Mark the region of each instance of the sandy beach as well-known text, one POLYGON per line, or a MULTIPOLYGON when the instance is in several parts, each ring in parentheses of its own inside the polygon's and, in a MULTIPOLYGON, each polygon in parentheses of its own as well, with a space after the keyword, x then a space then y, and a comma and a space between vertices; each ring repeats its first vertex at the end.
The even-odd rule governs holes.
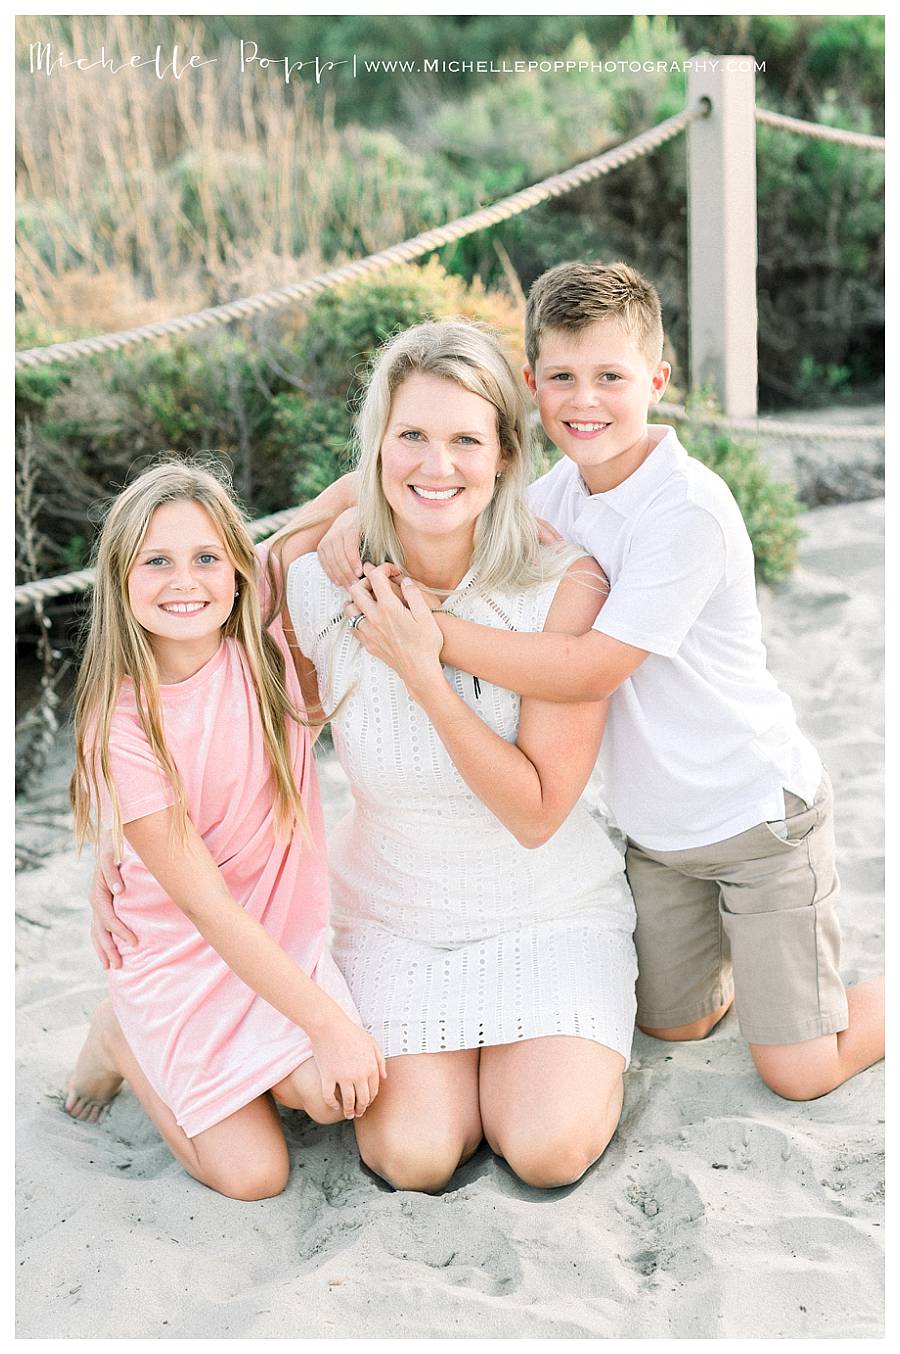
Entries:
MULTIPOLYGON (((174 1161, 127 1088, 99 1127, 74 1122, 62 1112, 60 1092, 106 982, 89 940, 86 895, 92 862, 75 860, 64 794, 70 756, 62 738, 59 751, 21 812, 19 835, 31 867, 18 875, 18 1322, 19 1338, 841 1338, 879 1338, 883 1333, 883 1068, 880 1064, 819 1101, 799 1105, 780 1100, 758 1080, 732 1014, 703 1042, 670 1046, 636 1034, 621 1126, 603 1158, 577 1186, 544 1193, 525 1187, 483 1146, 439 1197, 393 1192, 360 1166, 351 1127, 315 1127, 302 1114, 283 1113, 293 1163, 290 1184, 279 1198, 247 1205, 224 1199, 190 1179, 174 1161)), ((842 972, 847 983, 881 972, 883 939, 882 501, 870 500, 809 511, 800 565, 787 586, 762 597, 771 668, 794 700, 802 726, 819 748, 835 784, 844 941, 842 972)), ((349 790, 330 754, 319 763, 330 822, 342 813, 349 790)))

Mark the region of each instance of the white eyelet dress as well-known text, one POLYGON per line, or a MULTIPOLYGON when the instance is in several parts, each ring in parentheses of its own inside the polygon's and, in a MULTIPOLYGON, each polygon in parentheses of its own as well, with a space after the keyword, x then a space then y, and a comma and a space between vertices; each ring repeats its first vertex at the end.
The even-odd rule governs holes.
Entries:
MULTIPOLYGON (((325 712, 340 705, 332 723, 335 749, 352 788, 353 807, 328 840, 335 956, 365 1024, 388 1057, 510 1043, 542 1036, 575 1035, 596 1041, 629 1058, 635 1018, 634 910, 620 849, 581 800, 551 840, 535 850, 524 848, 465 784, 428 719, 390 667, 365 653, 342 616, 347 594, 331 584, 312 554, 297 560, 289 572, 287 599, 301 651, 315 664, 325 712)), ((559 580, 521 593, 483 596, 470 573, 443 606, 457 616, 498 629, 541 631, 559 580)), ((512 743, 517 736, 520 697, 445 666, 446 680, 492 729, 512 743)))

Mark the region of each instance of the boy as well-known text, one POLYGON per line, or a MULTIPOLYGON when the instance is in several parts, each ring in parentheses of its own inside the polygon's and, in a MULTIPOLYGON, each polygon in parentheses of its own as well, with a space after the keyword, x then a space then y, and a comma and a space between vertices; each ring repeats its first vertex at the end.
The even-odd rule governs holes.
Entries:
MULTIPOLYGON (((739 1023, 761 1077, 778 1095, 799 1100, 821 1096, 884 1055, 882 977, 845 991, 837 970, 840 944, 830 782, 814 749, 798 729, 792 705, 766 670, 750 540, 735 500, 720 477, 684 452, 672 428, 647 425, 647 411, 665 392, 671 369, 662 359, 663 333, 659 298, 653 286, 627 264, 566 263, 537 279, 527 304, 525 381, 537 403, 545 431, 565 456, 529 491, 533 511, 597 559, 609 578, 611 593, 589 635, 502 635, 442 613, 435 616, 444 636, 442 661, 526 695, 552 700, 612 699, 601 758, 605 793, 616 821, 628 837, 627 870, 637 909, 638 1025, 645 1033, 667 1041, 703 1038, 736 1000, 739 1023)), ((358 636, 370 652, 377 652, 376 628, 367 621, 358 636)))

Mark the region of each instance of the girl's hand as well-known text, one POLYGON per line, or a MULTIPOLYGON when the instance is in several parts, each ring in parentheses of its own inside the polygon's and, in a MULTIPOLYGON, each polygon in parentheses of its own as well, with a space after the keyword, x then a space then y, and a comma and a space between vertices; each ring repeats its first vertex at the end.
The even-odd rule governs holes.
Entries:
POLYGON ((114 898, 122 893, 124 887, 120 872, 115 861, 110 840, 104 837, 99 845, 96 869, 89 896, 92 913, 91 941, 104 969, 119 969, 123 965, 119 943, 136 946, 138 941, 133 932, 119 920, 114 909, 114 898))
POLYGON ((344 510, 335 520, 319 544, 318 557, 322 569, 335 585, 349 589, 362 575, 363 567, 361 563, 358 512, 355 506, 344 510))
POLYGON ((403 601, 395 597, 387 571, 395 566, 374 566, 367 564, 365 568, 366 581, 355 584, 350 590, 354 613, 362 613, 363 618, 353 631, 366 652, 381 659, 401 677, 413 698, 437 678, 443 680, 439 661, 443 637, 428 605, 411 579, 403 578, 400 584, 403 601))
POLYGON ((319 1035, 310 1039, 321 1079, 323 1098, 330 1107, 343 1109, 345 1120, 361 1117, 377 1095, 381 1079, 387 1078, 385 1059, 375 1040, 340 1011, 319 1035))

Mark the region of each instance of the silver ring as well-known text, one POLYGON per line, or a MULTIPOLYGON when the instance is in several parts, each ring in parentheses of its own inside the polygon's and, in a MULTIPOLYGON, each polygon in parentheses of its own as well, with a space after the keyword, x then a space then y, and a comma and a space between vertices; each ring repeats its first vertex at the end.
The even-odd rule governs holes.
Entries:
POLYGON ((349 623, 352 630, 355 630, 365 618, 365 613, 359 612, 351 618, 349 623))

